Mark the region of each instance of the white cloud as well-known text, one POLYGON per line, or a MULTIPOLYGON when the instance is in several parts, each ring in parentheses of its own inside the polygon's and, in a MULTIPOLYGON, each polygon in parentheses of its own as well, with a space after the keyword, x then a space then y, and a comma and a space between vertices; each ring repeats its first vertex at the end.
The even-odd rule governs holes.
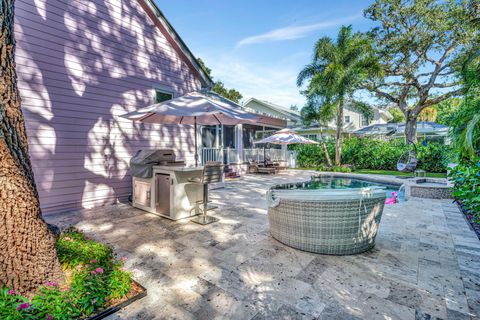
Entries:
POLYGON ((310 33, 314 31, 324 29, 335 26, 350 22, 361 17, 361 14, 351 16, 347 17, 313 24, 297 26, 290 26, 282 28, 275 29, 262 34, 252 36, 245 38, 241 40, 237 43, 237 48, 245 45, 260 43, 279 41, 296 39, 305 37, 310 33))
POLYGON ((302 106, 305 102, 305 98, 300 94, 296 84, 296 80, 298 72, 298 67, 291 65, 286 65, 284 60, 272 65, 268 66, 257 63, 251 61, 245 62, 230 55, 225 55, 220 58, 212 61, 211 66, 213 73, 214 79, 218 79, 224 82, 226 87, 235 89, 242 93, 244 101, 252 97, 272 102, 285 107, 295 104, 302 106))

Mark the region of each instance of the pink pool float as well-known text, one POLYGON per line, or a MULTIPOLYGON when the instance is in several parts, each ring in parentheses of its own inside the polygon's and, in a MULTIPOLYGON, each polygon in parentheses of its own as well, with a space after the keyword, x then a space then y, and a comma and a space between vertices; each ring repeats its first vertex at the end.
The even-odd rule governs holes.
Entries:
POLYGON ((386 198, 385 200, 385 204, 394 204, 398 203, 397 196, 395 192, 393 192, 391 193, 392 197, 390 198, 386 198))

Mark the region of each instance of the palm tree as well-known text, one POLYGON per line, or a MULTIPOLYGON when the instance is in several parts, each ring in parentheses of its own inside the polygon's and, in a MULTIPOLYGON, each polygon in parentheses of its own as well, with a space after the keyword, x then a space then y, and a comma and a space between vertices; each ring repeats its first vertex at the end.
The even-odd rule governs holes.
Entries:
POLYGON ((326 122, 336 118, 336 142, 335 163, 338 167, 341 163, 342 133, 344 124, 343 115, 344 106, 347 102, 359 109, 368 116, 370 109, 366 104, 355 101, 353 95, 360 87, 365 78, 381 73, 380 66, 372 53, 372 49, 369 39, 361 33, 352 33, 352 26, 341 26, 335 43, 329 36, 319 39, 315 45, 314 50, 313 61, 300 72, 297 79, 297 84, 300 88, 307 80, 309 82, 304 92, 310 104, 316 104, 318 119, 322 122, 326 122))
POLYGON ((0 0, 0 11, 2 15, 0 22, 0 51, 1 55, 0 70, 0 218, 0 287, 6 286, 22 294, 27 294, 32 292, 47 280, 57 280, 62 277, 62 271, 56 254, 54 238, 45 222, 42 218, 39 201, 28 150, 28 145, 20 98, 17 85, 14 56, 15 43, 14 38, 14 0, 0 0))

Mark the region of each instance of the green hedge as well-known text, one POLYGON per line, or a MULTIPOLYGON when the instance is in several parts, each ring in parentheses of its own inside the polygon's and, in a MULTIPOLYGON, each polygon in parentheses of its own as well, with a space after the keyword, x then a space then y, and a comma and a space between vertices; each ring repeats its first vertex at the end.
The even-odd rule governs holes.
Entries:
POLYGON ((452 193, 453 197, 461 202, 463 206, 473 217, 473 221, 478 224, 480 224, 480 195, 478 190, 480 190, 480 159, 475 165, 471 163, 458 165, 451 170, 449 177, 454 183, 454 189, 452 193))
MULTIPOLYGON (((359 139, 354 137, 345 139, 342 150, 342 163, 351 165, 358 169, 391 170, 396 170, 396 165, 402 154, 408 151, 410 147, 400 140, 385 141, 367 138, 359 139)), ((446 172, 450 152, 450 148, 442 144, 434 143, 429 143, 425 146, 417 144, 417 155, 419 162, 418 167, 429 172, 446 172)), ((292 147, 298 151, 297 161, 300 167, 324 167, 327 163, 324 152, 321 145, 299 145, 292 147)), ((333 162, 335 155, 335 142, 332 140, 327 142, 327 149, 333 162)))

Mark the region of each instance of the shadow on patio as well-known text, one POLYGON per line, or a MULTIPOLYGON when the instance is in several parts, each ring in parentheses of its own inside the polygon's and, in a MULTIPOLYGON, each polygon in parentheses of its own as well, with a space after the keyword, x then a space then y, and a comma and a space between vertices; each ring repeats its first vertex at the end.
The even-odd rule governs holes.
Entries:
POLYGON ((304 181, 313 173, 291 171, 275 176, 245 176, 238 181, 226 183, 226 188, 213 191, 211 198, 219 207, 214 214, 221 221, 204 227, 185 220, 175 222, 146 213, 124 204, 46 217, 48 221, 64 226, 73 224, 93 237, 111 244, 120 256, 128 256, 127 266, 148 290, 148 296, 111 317, 115 319, 139 318, 146 319, 160 318, 199 319, 227 318, 232 319, 296 318, 341 319, 417 319, 466 317, 478 314, 479 279, 480 243, 470 231, 454 205, 442 200, 415 199, 396 205, 386 207, 377 239, 377 246, 369 252, 354 256, 329 256, 303 252, 284 246, 269 236, 266 209, 265 192, 271 184, 295 180, 304 181), (469 251, 477 251, 476 255, 465 255, 469 251))

